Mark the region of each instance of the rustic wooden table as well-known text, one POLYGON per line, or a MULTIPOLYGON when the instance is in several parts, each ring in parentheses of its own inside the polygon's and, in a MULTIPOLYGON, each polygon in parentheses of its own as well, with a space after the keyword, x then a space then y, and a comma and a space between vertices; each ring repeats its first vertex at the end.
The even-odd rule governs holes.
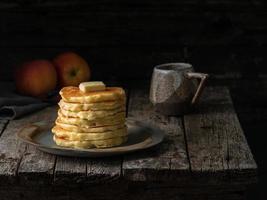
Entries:
POLYGON ((15 135, 20 129, 28 123, 43 120, 53 120, 56 116, 56 107, 51 107, 18 120, 9 121, 1 120, 0 155, 0 195, 1 199, 60 199, 145 199, 240 199, 244 197, 247 186, 257 181, 257 167, 240 125, 232 103, 228 89, 221 87, 211 88, 206 88, 196 112, 180 117, 165 117, 154 112, 148 98, 148 90, 140 89, 128 89, 128 116, 153 124, 164 130, 167 134, 166 140, 160 145, 151 149, 122 156, 97 159, 86 159, 62 157, 44 153, 31 146, 20 142, 15 135))

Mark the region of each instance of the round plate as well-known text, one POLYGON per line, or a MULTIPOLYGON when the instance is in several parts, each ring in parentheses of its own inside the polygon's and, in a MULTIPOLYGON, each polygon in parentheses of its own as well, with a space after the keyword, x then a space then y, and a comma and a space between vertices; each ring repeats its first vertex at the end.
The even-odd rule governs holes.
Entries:
POLYGON ((45 152, 53 154, 66 156, 85 157, 103 157, 116 155, 123 154, 140 150, 148 148, 156 145, 163 141, 164 137, 163 131, 157 128, 147 124, 128 118, 126 123, 128 128, 128 141, 122 145, 110 148, 96 149, 98 148, 88 149, 77 149, 62 147, 57 145, 53 140, 53 134, 51 131, 51 129, 54 124, 53 122, 47 122, 43 121, 34 123, 27 126, 22 129, 17 135, 20 139, 27 143, 35 146, 39 149, 45 152))

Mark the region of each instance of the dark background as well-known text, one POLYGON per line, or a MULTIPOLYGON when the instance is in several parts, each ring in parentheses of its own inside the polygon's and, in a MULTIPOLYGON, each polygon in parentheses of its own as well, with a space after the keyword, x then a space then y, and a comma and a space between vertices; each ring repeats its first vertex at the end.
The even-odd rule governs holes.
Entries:
POLYGON ((0 0, 0 81, 11 81, 15 66, 27 60, 44 58, 51 59, 57 54, 68 50, 75 51, 87 59, 93 71, 93 80, 112 80, 125 82, 138 79, 149 79, 154 65, 169 62, 189 62, 193 64, 196 71, 210 73, 211 77, 209 81, 210 85, 227 85, 230 89, 240 121, 259 167, 259 184, 253 188, 249 194, 250 199, 267 199, 266 190, 267 181, 266 174, 266 146, 264 138, 266 131, 267 110, 266 106, 267 94, 267 53, 267 4, 262 0, 164 0, 158 1, 94 0, 4 0, 0 0))

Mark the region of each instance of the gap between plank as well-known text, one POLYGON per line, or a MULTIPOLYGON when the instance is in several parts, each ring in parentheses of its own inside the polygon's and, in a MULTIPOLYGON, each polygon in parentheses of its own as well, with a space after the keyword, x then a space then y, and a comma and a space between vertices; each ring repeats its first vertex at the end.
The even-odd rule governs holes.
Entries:
POLYGON ((124 156, 121 156, 121 160, 120 169, 120 178, 123 177, 123 166, 124 156))
MULTIPOLYGON (((89 161, 86 161, 86 167, 85 165, 86 171, 86 176, 85 176, 87 180, 88 176, 88 172, 89 174, 88 169, 88 163, 89 161)), ((91 161, 90 160, 90 165, 91 165, 91 161)))
POLYGON ((23 151, 22 155, 19 160, 16 167, 15 176, 18 177, 18 173, 20 165, 22 161, 22 160, 26 153, 28 148, 28 144, 26 145, 25 146, 25 147, 23 151))
MULTIPOLYGON (((129 85, 127 86, 126 101, 126 120, 128 116, 129 107, 130 97, 132 88, 129 87, 129 85)), ((120 176, 121 178, 124 174, 123 173, 123 169, 124 155, 122 155, 121 158, 120 172, 120 176)))
POLYGON ((1 131, 0 132, 0 137, 1 137, 4 131, 8 125, 10 121, 11 120, 7 120, 7 122, 5 122, 1 131))
POLYGON ((55 172, 57 161, 58 156, 56 154, 55 156, 55 162, 53 168, 53 173, 52 178, 53 176, 52 182, 56 181, 55 180, 56 173, 55 172))
POLYGON ((184 139, 185 143, 186 153, 188 161, 189 167, 189 171, 192 173, 191 163, 189 155, 188 145, 187 140, 187 136, 185 128, 185 125, 184 116, 181 117, 183 131, 184 135, 184 139))

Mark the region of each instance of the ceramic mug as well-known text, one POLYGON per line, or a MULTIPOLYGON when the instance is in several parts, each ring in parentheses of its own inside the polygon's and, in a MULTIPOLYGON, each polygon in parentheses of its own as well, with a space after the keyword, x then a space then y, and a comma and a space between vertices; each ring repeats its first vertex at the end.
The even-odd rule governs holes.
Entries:
POLYGON ((198 100, 205 86, 205 82, 208 77, 208 74, 194 72, 193 65, 186 63, 167 63, 156 66, 153 71, 150 89, 150 100, 155 107, 156 111, 157 111, 165 115, 181 115, 186 113, 190 111, 193 106, 198 100), (196 79, 200 80, 199 84, 196 79))

